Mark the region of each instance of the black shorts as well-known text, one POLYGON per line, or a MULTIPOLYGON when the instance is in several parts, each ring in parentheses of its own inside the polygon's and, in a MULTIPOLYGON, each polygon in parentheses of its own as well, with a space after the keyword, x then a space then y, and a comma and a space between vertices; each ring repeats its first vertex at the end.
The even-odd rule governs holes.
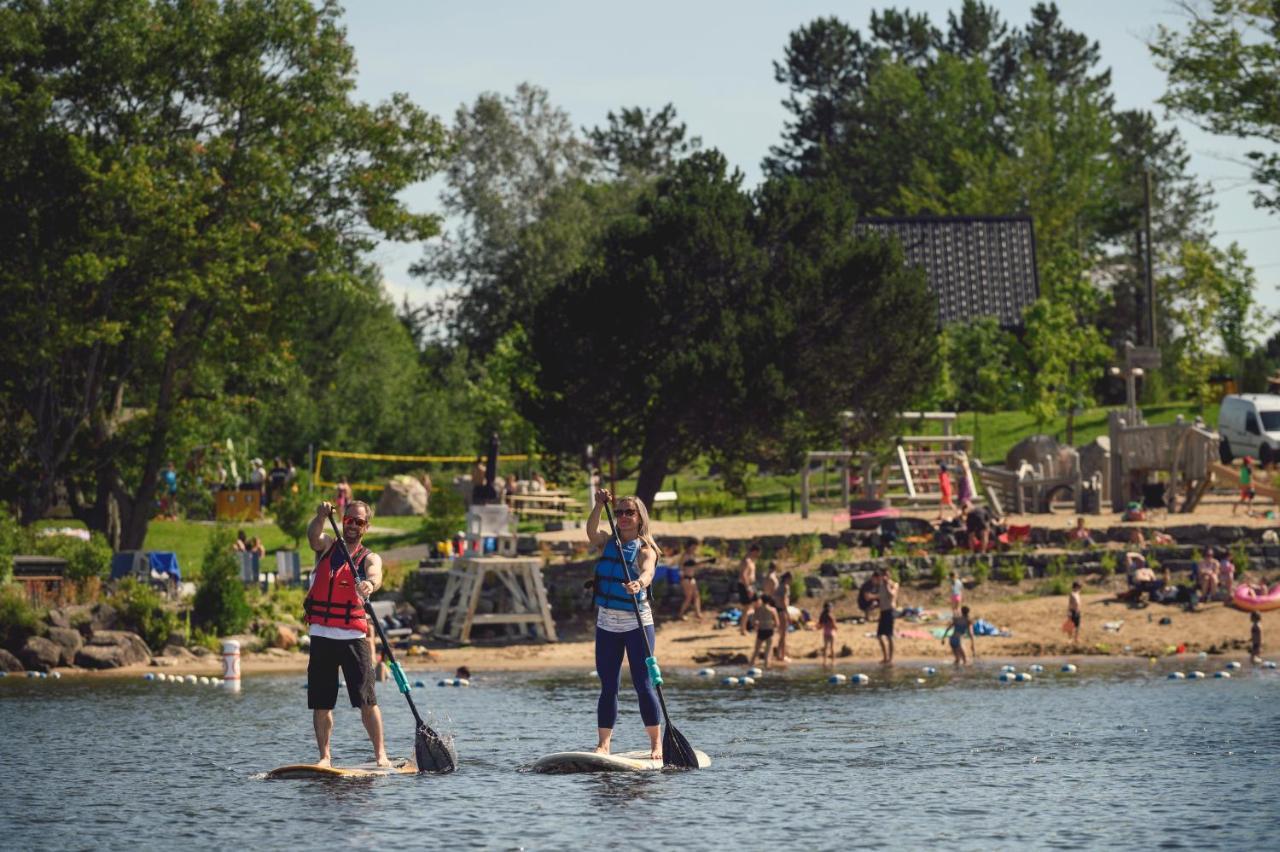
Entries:
POLYGON ((754 599, 754 591, 750 589, 745 585, 740 582, 737 585, 737 592, 741 603, 745 604, 754 599))
POLYGON ((894 634, 895 613, 891 610, 885 610, 880 613, 877 630, 877 637, 887 637, 892 638, 894 634))
POLYGON ((1078 611, 1074 611, 1069 613, 1069 617, 1072 623, 1076 628, 1080 628, 1081 618, 1081 613, 1078 611))
POLYGON ((338 689, 338 671, 340 667, 344 675, 351 706, 357 708, 377 705, 374 682, 372 656, 367 638, 340 640, 321 637, 311 637, 308 668, 308 709, 333 710, 336 704, 338 689))
POLYGON ((761 641, 769 641, 774 635, 774 628, 766 629, 762 628, 757 630, 757 639, 761 641))

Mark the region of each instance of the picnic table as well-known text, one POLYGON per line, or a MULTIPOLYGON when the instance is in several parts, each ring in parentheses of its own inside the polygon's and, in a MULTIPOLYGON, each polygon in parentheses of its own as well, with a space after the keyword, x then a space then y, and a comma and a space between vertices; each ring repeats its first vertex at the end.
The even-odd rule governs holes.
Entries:
POLYGON ((506 498, 511 509, 518 517, 539 517, 564 518, 571 512, 580 512, 584 505, 581 501, 574 499, 569 492, 553 491, 545 491, 528 494, 508 494, 506 498))

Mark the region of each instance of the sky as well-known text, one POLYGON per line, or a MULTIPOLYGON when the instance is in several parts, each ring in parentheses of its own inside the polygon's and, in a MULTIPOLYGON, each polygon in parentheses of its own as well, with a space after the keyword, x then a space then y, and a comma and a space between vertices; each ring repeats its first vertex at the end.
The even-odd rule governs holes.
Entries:
MULTIPOLYGON (((547 89, 552 102, 566 111, 579 128, 603 125, 609 111, 639 105, 656 111, 669 102, 704 146, 717 148, 744 173, 748 188, 761 182, 761 162, 772 145, 777 144, 788 116, 781 103, 788 92, 773 78, 773 62, 781 59, 790 33, 817 17, 833 15, 864 30, 872 10, 890 7, 928 13, 935 26, 945 27, 948 11, 959 11, 961 0, 912 0, 908 2, 833 2, 742 0, 652 0, 645 4, 553 0, 456 3, 433 0, 348 0, 345 20, 358 63, 358 97, 380 102, 394 92, 407 92, 418 105, 450 124, 459 106, 470 104, 484 91, 510 95, 522 81, 547 89)), ((1262 143, 1208 135, 1186 122, 1165 117, 1165 124, 1179 127, 1191 155, 1190 172, 1214 188, 1216 243, 1238 242, 1257 273, 1256 299, 1273 315, 1280 307, 1280 216, 1253 207, 1244 152, 1262 143)), ((1166 83, 1145 45, 1159 24, 1182 30, 1184 18, 1171 0, 1066 0, 1058 3, 1065 25, 1099 43, 1104 67, 1110 67, 1118 109, 1144 108, 1164 116, 1157 103, 1166 83)), ((409 266, 422 254, 422 246, 384 243, 373 254, 392 298, 418 304, 431 298, 424 284, 408 274, 409 266)), ((438 179, 407 189, 402 197, 415 210, 440 211, 438 179)), ((988 0, 1011 27, 1027 24, 1033 2, 988 0)))

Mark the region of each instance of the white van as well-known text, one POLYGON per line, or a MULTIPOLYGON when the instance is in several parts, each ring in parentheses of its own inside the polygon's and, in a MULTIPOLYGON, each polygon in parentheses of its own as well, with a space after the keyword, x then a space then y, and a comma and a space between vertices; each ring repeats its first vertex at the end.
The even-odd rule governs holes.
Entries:
POLYGON ((1280 460, 1280 395, 1262 394, 1242 394, 1225 396, 1221 403, 1217 428, 1221 438, 1220 451, 1222 460, 1228 464, 1235 458, 1250 456, 1264 465, 1280 460))

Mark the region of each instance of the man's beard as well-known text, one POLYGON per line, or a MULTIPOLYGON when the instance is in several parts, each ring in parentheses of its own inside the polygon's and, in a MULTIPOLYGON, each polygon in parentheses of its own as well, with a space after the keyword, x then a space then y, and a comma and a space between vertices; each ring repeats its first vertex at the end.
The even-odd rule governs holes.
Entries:
POLYGON ((344 528, 343 533, 344 542, 349 546, 358 545, 360 542, 363 534, 359 532, 352 532, 351 530, 344 528))

